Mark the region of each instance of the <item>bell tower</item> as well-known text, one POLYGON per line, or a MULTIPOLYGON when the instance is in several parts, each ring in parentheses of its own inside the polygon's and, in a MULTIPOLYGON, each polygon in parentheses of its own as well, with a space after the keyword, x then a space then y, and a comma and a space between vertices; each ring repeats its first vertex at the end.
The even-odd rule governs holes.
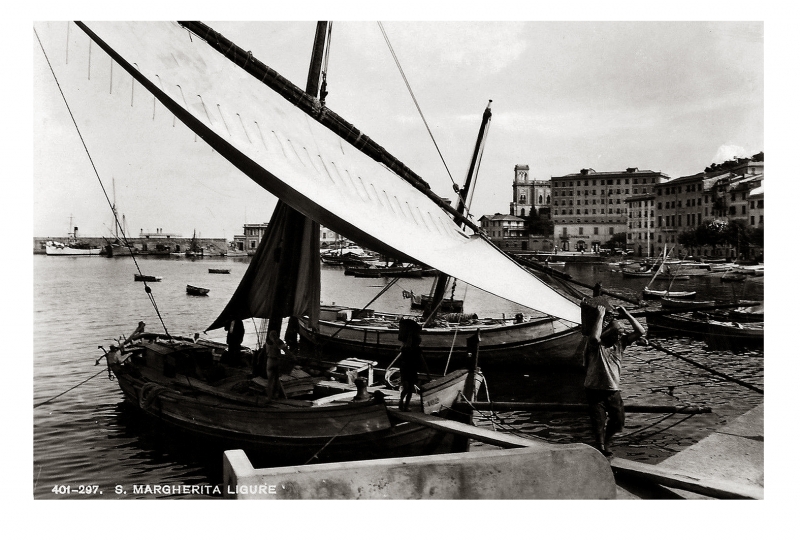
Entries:
POLYGON ((530 215, 533 204, 533 183, 529 178, 529 165, 515 165, 514 170, 514 178, 512 186, 513 195, 512 196, 512 201, 510 205, 510 214, 519 217, 526 217, 530 215))

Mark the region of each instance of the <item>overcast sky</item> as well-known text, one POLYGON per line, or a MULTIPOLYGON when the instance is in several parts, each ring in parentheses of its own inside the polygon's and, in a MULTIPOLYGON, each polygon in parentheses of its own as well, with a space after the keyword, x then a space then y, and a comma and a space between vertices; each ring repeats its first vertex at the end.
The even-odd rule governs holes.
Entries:
MULTIPOLYGON (((473 216, 509 211, 514 164, 527 164, 534 178, 547 179, 589 167, 601 172, 632 167, 660 171, 673 178, 698 172, 711 163, 764 150, 764 24, 758 22, 399 22, 384 22, 389 39, 456 183, 463 183, 484 108, 491 98, 493 116, 472 207, 473 216)), ((88 65, 66 64, 64 47, 47 52, 63 78, 62 86, 108 194, 115 179, 117 204, 134 236, 140 229, 229 238, 242 232, 242 223, 268 221, 275 200, 180 126, 172 127, 172 116, 139 87, 131 108, 130 84, 109 97, 108 58, 96 47, 92 54, 94 93, 87 78, 88 65)), ((376 22, 334 23, 328 70, 328 105, 424 177, 441 196, 452 196, 451 181, 404 84, 376 22)), ((108 235, 113 226, 112 215, 37 41, 33 35, 34 175, 34 236, 62 235, 68 230, 70 214, 83 235, 108 235)), ((316 23, 211 23, 207 23, 299 86, 304 88, 316 23)), ((114 77, 124 77, 118 65, 114 77)))

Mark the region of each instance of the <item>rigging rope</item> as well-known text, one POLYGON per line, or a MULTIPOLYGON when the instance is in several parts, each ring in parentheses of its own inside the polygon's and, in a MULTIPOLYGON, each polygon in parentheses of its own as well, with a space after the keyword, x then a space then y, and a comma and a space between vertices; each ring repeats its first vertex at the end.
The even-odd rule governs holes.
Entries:
POLYGON ((394 51, 387 34, 381 22, 379 20, 378 25, 401 75, 415 105, 430 136, 450 179, 454 189, 460 200, 460 195, 458 186, 454 180, 429 126, 421 110, 421 108, 413 92, 401 66, 398 58, 394 51))
MULTIPOLYGON (((92 167, 94 171, 107 202, 113 213, 115 221, 122 231, 123 239, 130 250, 133 261, 139 274, 143 274, 133 254, 133 250, 128 241, 116 215, 113 211, 114 207, 104 186, 87 146, 62 89, 42 43, 35 28, 34 32, 38 41, 46 61, 55 81, 73 123, 92 167)), ((170 336, 165 324, 161 315, 151 289, 145 282, 143 282, 145 291, 149 298, 167 336, 170 336)))

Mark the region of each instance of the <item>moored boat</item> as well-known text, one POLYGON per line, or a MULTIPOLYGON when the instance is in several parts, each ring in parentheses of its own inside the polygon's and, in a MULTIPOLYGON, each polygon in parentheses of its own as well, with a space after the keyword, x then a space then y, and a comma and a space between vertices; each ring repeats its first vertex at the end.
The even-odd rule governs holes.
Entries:
POLYGON ((86 243, 74 242, 67 244, 56 241, 47 241, 45 247, 45 251, 47 255, 54 256, 77 256, 100 255, 102 248, 96 247, 92 247, 86 243))
MULTIPOLYGON (((411 299, 411 309, 422 310, 427 310, 431 308, 432 295, 418 295, 410 291, 403 291, 403 296, 411 299)), ((462 313, 464 301, 452 298, 443 298, 437 311, 445 313, 462 313)))
POLYGON ((663 308, 674 309, 680 309, 688 311, 695 309, 712 307, 717 303, 713 300, 705 301, 695 301, 686 299, 686 297, 682 298, 668 297, 661 297, 661 304, 663 308))
MULTIPOLYGON (((449 361, 459 362, 466 358, 468 350, 467 339, 480 331, 480 364, 486 370, 498 367, 509 367, 518 370, 534 367, 576 367, 581 363, 575 353, 581 341, 579 325, 552 317, 503 319, 479 319, 452 313, 450 322, 445 318, 438 326, 422 328, 421 347, 431 370, 441 370, 449 361)), ((385 364, 395 358, 399 350, 398 324, 403 315, 365 312, 363 318, 351 318, 353 314, 360 316, 359 310, 336 306, 322 308, 318 332, 312 331, 307 316, 300 319, 299 334, 306 342, 327 353, 354 356, 376 360, 385 364)))
POLYGON ((693 298, 697 295, 696 291, 675 291, 651 289, 648 287, 644 287, 642 294, 643 298, 655 299, 674 298, 685 298, 683 299, 693 298))
MULTIPOLYGON (((462 450, 467 447, 464 441, 422 425, 391 420, 386 408, 397 404, 398 392, 381 384, 373 384, 372 363, 351 359, 339 366, 336 362, 321 364, 310 363, 283 373, 279 379, 283 397, 268 399, 265 392, 265 379, 251 377, 249 367, 233 367, 222 360, 226 345, 207 341, 148 334, 141 337, 127 348, 125 361, 116 362, 112 353, 109 367, 116 377, 125 399, 142 412, 166 425, 203 438, 226 449, 241 448, 251 455, 274 464, 302 464, 314 460, 319 462, 416 455, 462 450), (359 383, 348 382, 347 371, 369 372, 359 383)), ((446 417, 469 382, 475 389, 483 378, 463 369, 420 385, 420 398, 411 403, 412 409, 446 417)), ((241 356, 251 358, 253 352, 245 350, 241 356)))
POLYGON ((147 275, 139 274, 134 274, 134 281, 151 282, 160 282, 163 278, 160 276, 147 275))
POLYGON ((228 268, 223 269, 217 268, 210 268, 209 267, 208 272, 214 274, 230 274, 231 270, 228 268))
POLYGON ((187 284, 186 289, 186 293, 193 296, 207 296, 211 289, 199 287, 187 284))

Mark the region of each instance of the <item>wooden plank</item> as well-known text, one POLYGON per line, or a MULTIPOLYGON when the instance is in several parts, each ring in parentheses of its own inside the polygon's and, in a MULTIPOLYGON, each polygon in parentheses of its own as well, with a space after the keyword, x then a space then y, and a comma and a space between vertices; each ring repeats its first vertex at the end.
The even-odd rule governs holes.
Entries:
POLYGON ((482 428, 417 412, 405 412, 386 407, 389 415, 397 419, 422 425, 441 431, 467 436, 475 440, 504 448, 511 448, 545 446, 551 446, 550 443, 523 438, 514 435, 492 431, 482 428))
POLYGON ((691 474, 661 465, 653 465, 617 458, 613 458, 610 463, 613 471, 618 474, 623 474, 635 478, 654 482, 663 486, 680 489, 719 499, 754 499, 763 500, 764 496, 763 487, 750 485, 691 474))

